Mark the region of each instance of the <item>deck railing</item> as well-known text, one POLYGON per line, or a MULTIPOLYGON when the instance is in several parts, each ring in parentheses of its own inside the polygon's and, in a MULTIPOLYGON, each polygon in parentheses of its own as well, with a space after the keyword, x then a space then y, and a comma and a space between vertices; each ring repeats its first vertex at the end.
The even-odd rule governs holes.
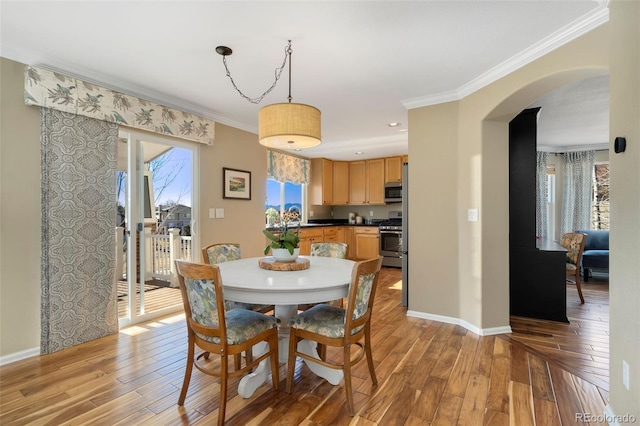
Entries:
MULTIPOLYGON (((175 260, 192 260, 192 241, 191 236, 180 236, 180 229, 169 229, 168 234, 152 234, 149 230, 145 229, 144 237, 145 257, 145 275, 146 281, 153 278, 172 282, 172 286, 177 286, 177 281, 175 273, 175 260)), ((117 278, 121 279, 126 276, 126 256, 123 238, 123 228, 116 228, 117 260, 117 278)))

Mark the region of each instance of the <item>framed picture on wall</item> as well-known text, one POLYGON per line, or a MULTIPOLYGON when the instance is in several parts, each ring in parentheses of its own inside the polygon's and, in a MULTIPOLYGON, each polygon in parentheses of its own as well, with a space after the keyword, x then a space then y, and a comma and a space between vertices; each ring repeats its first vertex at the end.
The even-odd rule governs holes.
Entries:
POLYGON ((234 199, 251 200, 251 173, 252 172, 227 168, 223 168, 223 199, 234 199))

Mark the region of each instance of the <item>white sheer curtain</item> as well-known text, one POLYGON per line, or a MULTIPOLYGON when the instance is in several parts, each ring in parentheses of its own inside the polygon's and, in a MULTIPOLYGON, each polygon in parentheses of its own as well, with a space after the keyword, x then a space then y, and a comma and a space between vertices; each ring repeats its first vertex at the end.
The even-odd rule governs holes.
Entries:
POLYGON ((536 160, 536 235, 539 237, 547 237, 548 223, 548 190, 547 165, 548 153, 546 152, 537 151, 536 160))
POLYGON ((564 172, 563 199, 562 208, 561 231, 562 233, 575 231, 581 229, 590 229, 591 214, 592 190, 592 176, 594 165, 595 151, 586 151, 570 152, 563 154, 564 172))

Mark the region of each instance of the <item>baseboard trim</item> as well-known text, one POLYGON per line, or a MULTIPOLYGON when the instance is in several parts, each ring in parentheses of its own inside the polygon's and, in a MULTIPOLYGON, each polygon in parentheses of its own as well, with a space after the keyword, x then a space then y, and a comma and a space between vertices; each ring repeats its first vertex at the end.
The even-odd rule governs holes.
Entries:
POLYGON ((510 325, 486 328, 482 329, 464 320, 458 318, 426 313, 408 310, 407 312, 407 316, 431 320, 450 324, 459 325, 479 336, 485 336, 503 334, 508 334, 512 332, 510 325))
POLYGON ((40 347, 34 348, 18 352, 0 357, 0 366, 1 366, 29 358, 35 356, 40 355, 40 347))

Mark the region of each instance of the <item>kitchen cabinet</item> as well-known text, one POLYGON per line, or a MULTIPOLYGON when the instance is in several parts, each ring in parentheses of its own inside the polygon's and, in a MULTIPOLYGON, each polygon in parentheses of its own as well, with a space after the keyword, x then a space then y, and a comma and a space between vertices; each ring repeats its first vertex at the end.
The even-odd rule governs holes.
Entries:
POLYGON ((333 162, 330 160, 322 158, 316 158, 311 160, 311 178, 309 186, 309 203, 313 205, 333 205, 333 162))
POLYGON ((342 239, 338 241, 347 243, 347 259, 356 259, 355 250, 355 236, 354 229, 356 227, 350 226, 346 226, 341 228, 343 229, 342 235, 342 239))
POLYGON ((409 162, 408 155, 403 155, 402 157, 402 161, 403 163, 407 163, 409 162))
POLYGON ((324 227, 323 230, 323 241, 326 242, 337 242, 338 240, 338 227, 332 226, 334 227, 324 227))
POLYGON ((300 239, 299 245, 300 249, 300 255, 310 255, 311 250, 310 248, 312 243, 317 242, 323 242, 323 227, 315 227, 313 228, 306 228, 300 229, 299 235, 300 239))
POLYGON ((402 159, 401 155, 396 157, 391 157, 385 158, 385 183, 389 183, 402 182, 402 159))
POLYGON ((345 205, 349 204, 349 162, 345 161, 333 161, 333 205, 345 205))
POLYGON ((354 227, 355 239, 355 258, 359 260, 366 259, 370 259, 378 256, 380 251, 379 235, 379 231, 378 227, 354 227))
POLYGON ((385 158, 349 162, 349 204, 353 205, 362 204, 384 204, 384 196, 385 158))

